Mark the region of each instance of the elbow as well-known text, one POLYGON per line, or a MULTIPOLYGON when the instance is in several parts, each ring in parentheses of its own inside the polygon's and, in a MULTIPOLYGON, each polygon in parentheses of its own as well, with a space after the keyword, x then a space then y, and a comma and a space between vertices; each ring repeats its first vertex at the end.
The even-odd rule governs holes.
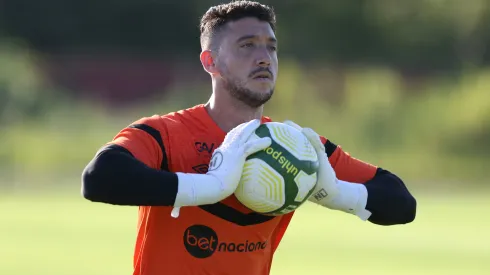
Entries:
POLYGON ((415 220, 416 214, 417 203, 415 198, 412 195, 408 194, 406 196, 397 198, 398 203, 389 208, 391 209, 384 208, 384 211, 379 211, 369 219, 372 223, 383 226, 402 225, 411 223, 415 220))
POLYGON ((415 220, 417 211, 417 202, 413 195, 408 190, 402 181, 397 177, 392 174, 386 174, 379 177, 378 180, 370 182, 366 187, 368 187, 368 194, 370 194, 371 199, 368 198, 368 210, 370 210, 372 214, 369 221, 375 224, 384 226, 408 224, 413 222, 415 220))
POLYGON ((82 174, 81 194, 84 199, 94 202, 103 202, 102 198, 104 197, 103 192, 102 185, 99 179, 98 175, 101 171, 95 170, 91 162, 83 171, 82 174))
POLYGON ((120 194, 116 194, 121 184, 121 180, 128 176, 128 173, 125 173, 124 165, 125 155, 120 153, 119 148, 115 147, 105 147, 104 149, 99 151, 95 157, 90 161, 84 169, 81 176, 81 195, 87 200, 94 202, 98 202, 112 204, 117 204, 120 199, 120 194), (124 175, 120 175, 122 171, 124 175))
POLYGON ((404 217, 403 218, 401 221, 402 224, 407 224, 412 222, 415 220, 417 207, 417 202, 415 198, 410 194, 408 194, 406 199, 405 208, 405 214, 400 216, 404 217))

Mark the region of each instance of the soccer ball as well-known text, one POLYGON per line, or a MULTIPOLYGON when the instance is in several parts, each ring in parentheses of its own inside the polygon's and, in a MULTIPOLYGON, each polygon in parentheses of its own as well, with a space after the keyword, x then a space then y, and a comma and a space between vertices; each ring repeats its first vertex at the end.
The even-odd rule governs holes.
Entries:
POLYGON ((239 201, 252 211, 266 215, 280 216, 295 210, 305 202, 311 194, 316 186, 317 181, 318 157, 314 148, 306 137, 298 130, 284 123, 269 122, 261 125, 249 139, 258 139, 264 137, 270 137, 273 143, 267 148, 251 155, 247 158, 239 184, 234 194, 239 201))

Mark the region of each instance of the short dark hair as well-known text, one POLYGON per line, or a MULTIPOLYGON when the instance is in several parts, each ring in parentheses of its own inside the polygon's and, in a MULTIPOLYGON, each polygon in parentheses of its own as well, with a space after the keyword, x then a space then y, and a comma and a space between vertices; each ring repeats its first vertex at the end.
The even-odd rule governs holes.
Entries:
POLYGON ((273 8, 257 2, 249 1, 232 1, 232 2, 211 7, 203 16, 200 23, 200 34, 201 32, 200 40, 202 49, 211 47, 213 36, 224 26, 229 22, 239 20, 243 18, 250 17, 256 18, 261 21, 268 22, 275 33, 276 27, 276 17, 273 8))

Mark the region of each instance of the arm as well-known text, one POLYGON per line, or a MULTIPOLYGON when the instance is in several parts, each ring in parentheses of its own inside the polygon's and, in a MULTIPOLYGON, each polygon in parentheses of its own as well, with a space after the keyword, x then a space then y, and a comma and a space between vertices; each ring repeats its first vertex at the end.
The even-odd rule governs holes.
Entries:
POLYGON ((367 198, 360 198, 365 201, 364 206, 371 214, 368 220, 374 224, 383 225, 387 225, 404 224, 412 222, 415 218, 416 212, 416 201, 400 178, 388 171, 364 162, 354 158, 342 150, 342 148, 323 138, 326 153, 339 181, 339 185, 346 186, 346 189, 360 183, 365 187, 367 198))
POLYGON ((417 203, 416 200, 408 190, 402 180, 395 175, 386 170, 378 168, 376 174, 373 178, 364 184, 368 192, 368 196, 366 208, 368 210, 372 213, 369 221, 375 224, 382 225, 388 225, 405 224, 414 221, 416 214, 417 203))
POLYGON ((82 174, 82 195, 90 201, 121 205, 154 206, 172 206, 177 207, 203 205, 215 203, 231 195, 238 185, 243 165, 247 156, 267 147, 270 143, 270 139, 263 139, 247 141, 248 136, 252 134, 260 124, 258 120, 240 125, 228 133, 221 147, 215 150, 222 159, 221 165, 203 174, 172 172, 168 169, 166 152, 162 139, 162 133, 158 129, 158 116, 146 118, 124 129, 116 136, 112 142, 102 148, 84 170, 82 174))
POLYGON ((176 206, 205 204, 219 201, 223 194, 220 192, 221 184, 216 178, 206 175, 169 172, 166 153, 162 137, 163 133, 157 130, 159 125, 158 115, 150 118, 144 118, 119 132, 113 140, 101 149, 85 168, 82 174, 82 194, 87 200, 117 205, 146 206, 176 206))
POLYGON ((350 195, 346 197, 354 203, 361 204, 361 207, 369 211, 371 214, 368 220, 374 224, 383 225, 387 225, 404 224, 412 222, 415 218, 417 204, 415 199, 410 193, 401 179, 388 171, 364 162, 352 157, 341 149, 342 148, 329 141, 324 138, 320 138, 325 146, 325 151, 338 179, 338 184, 342 191, 350 195))
POLYGON ((143 162, 139 160, 128 150, 122 146, 116 144, 112 144, 103 147, 90 162, 85 168, 82 174, 82 194, 85 199, 95 202, 100 202, 117 205, 148 206, 173 206, 175 202, 178 190, 178 178, 176 174, 167 171, 154 169, 148 166, 143 162))
POLYGON ((325 138, 320 136, 313 130, 309 128, 303 128, 291 121, 283 122, 301 131, 310 141, 318 155, 319 165, 317 185, 308 200, 331 209, 338 210, 356 215, 362 219, 380 225, 390 225, 410 223, 414 220, 416 211, 416 201, 399 178, 389 172, 367 163, 354 158, 345 152, 341 148, 325 138))

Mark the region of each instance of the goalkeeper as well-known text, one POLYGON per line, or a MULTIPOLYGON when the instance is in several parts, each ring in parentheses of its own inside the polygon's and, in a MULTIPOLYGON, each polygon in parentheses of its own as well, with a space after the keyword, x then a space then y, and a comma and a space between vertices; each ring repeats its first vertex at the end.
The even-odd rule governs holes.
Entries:
MULTIPOLYGON (((208 102, 172 113, 142 118, 123 129, 113 139, 100 149, 82 172, 82 193, 87 200, 115 205, 138 206, 137 234, 133 260, 133 275, 180 274, 230 274, 269 275, 274 254, 295 212, 276 217, 260 215, 247 209, 232 195, 238 184, 246 156, 268 147, 271 141, 268 137, 247 143, 248 138, 260 124, 272 120, 263 115, 263 106, 272 97, 278 71, 277 42, 275 35, 275 14, 270 7, 251 1, 236 1, 212 7, 201 18, 201 64, 212 80, 212 94, 208 102), (213 161, 212 169, 207 169, 213 154, 221 156, 213 161)), ((392 225, 410 223, 415 219, 416 202, 400 178, 386 170, 351 157, 339 146, 310 129, 304 129, 291 122, 285 122, 302 131, 314 146, 320 158, 320 167, 317 187, 309 200, 335 211, 342 211, 378 225, 392 225)))

